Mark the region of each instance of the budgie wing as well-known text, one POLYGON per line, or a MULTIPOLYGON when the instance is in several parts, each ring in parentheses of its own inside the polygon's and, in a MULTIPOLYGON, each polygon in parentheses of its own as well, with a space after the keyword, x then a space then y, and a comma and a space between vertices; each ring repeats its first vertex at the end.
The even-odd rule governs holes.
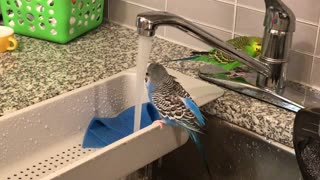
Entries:
POLYGON ((193 114, 196 118, 197 122, 196 123, 201 126, 203 126, 205 125, 205 121, 199 109, 197 104, 193 101, 190 95, 181 85, 181 84, 175 81, 174 82, 174 87, 173 85, 174 92, 175 92, 180 96, 182 101, 185 105, 193 114))
POLYGON ((188 109, 184 103, 181 99, 181 97, 176 94, 177 93, 164 95, 160 93, 154 92, 152 97, 152 101, 153 101, 155 106, 160 114, 166 122, 166 123, 171 124, 177 124, 187 129, 201 133, 202 133, 201 127, 197 124, 196 118, 192 111, 188 109))
MULTIPOLYGON (((191 100, 191 97, 189 93, 182 87, 180 83, 174 80, 173 83, 173 84, 172 88, 173 92, 177 93, 177 96, 184 98, 190 98, 191 100)), ((174 76, 171 77, 175 78, 174 76)))
POLYGON ((197 120, 200 125, 200 126, 204 126, 205 125, 205 121, 199 108, 192 99, 188 98, 183 98, 182 100, 188 109, 190 109, 193 114, 195 115, 197 120))

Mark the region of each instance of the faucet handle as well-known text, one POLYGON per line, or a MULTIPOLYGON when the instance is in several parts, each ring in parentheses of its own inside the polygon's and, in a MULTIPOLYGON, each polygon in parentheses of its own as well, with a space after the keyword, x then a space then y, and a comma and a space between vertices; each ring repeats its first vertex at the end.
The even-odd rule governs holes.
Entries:
POLYGON ((280 0, 265 0, 266 9, 266 13, 264 23, 265 28, 268 30, 276 30, 282 32, 294 32, 295 30, 296 19, 294 14, 291 9, 290 9, 280 0))

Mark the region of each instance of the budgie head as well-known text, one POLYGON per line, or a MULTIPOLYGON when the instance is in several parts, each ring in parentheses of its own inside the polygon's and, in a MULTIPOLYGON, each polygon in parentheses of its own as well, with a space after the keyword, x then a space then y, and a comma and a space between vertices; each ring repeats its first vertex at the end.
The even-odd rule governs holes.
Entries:
POLYGON ((262 46, 262 39, 258 37, 251 37, 250 43, 249 43, 250 45, 246 47, 248 49, 246 50, 245 50, 250 56, 255 57, 259 56, 261 54, 262 46))
POLYGON ((152 63, 147 67, 146 79, 145 79, 147 84, 151 83, 155 85, 158 84, 159 84, 164 81, 165 77, 169 76, 168 72, 166 70, 161 64, 156 63, 152 63))
POLYGON ((231 44, 236 48, 241 50, 245 52, 250 56, 252 57, 256 57, 260 55, 261 54, 262 44, 262 38, 253 36, 242 36, 226 41, 231 44))

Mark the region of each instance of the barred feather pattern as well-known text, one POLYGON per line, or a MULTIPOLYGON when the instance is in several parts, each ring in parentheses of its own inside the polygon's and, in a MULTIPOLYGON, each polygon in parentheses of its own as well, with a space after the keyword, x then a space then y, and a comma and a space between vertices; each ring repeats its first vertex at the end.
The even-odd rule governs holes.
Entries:
POLYGON ((214 59, 220 63, 224 64, 228 64, 234 62, 235 60, 223 52, 219 51, 221 50, 216 49, 209 57, 213 58, 214 59))
POLYGON ((163 118, 165 119, 167 118, 186 128, 197 132, 202 133, 202 129, 199 124, 195 116, 185 105, 181 98, 191 98, 190 94, 176 81, 175 82, 175 77, 169 75, 163 78, 163 80, 156 85, 154 90, 152 93, 152 100, 154 104, 163 118))
POLYGON ((252 40, 252 38, 250 39, 249 37, 243 36, 242 37, 238 37, 227 41, 228 43, 232 44, 235 48, 242 49, 242 47, 248 46, 252 40))

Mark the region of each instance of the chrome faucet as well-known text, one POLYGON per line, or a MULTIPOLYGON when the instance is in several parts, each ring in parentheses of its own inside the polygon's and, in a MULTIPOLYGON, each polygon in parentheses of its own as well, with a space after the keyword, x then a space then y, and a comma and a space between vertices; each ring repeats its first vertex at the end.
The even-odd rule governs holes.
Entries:
MULTIPOLYGON (((148 36, 150 37, 155 35, 155 32, 159 26, 173 26, 202 41, 210 46, 218 49, 224 52, 233 58, 238 60, 258 72, 255 83, 257 85, 251 89, 259 89, 269 94, 272 93, 276 98, 280 98, 281 102, 284 99, 276 93, 282 94, 280 93, 284 91, 288 59, 288 52, 292 42, 293 33, 295 30, 295 21, 296 21, 294 13, 280 0, 265 0, 266 8, 264 23, 265 28, 262 43, 262 52, 258 59, 253 58, 241 51, 236 49, 231 45, 218 38, 199 27, 195 25, 191 22, 183 18, 171 13, 162 11, 152 11, 138 14, 136 21, 137 31, 139 35, 148 36)), ((225 82, 222 83, 215 80, 210 81, 223 86, 225 82)), ((239 89, 239 85, 235 85, 233 89, 239 89)), ((289 104, 294 104, 292 101, 288 100, 289 104)), ((227 87, 231 87, 230 84, 224 86, 227 87)), ((249 88, 246 84, 243 88, 249 88)), ((303 107, 295 104, 300 108, 303 107)))
POLYGON ((168 12, 156 11, 141 13, 137 15, 136 23, 138 34, 145 36, 154 36, 158 27, 163 25, 176 27, 181 30, 211 46, 216 48, 228 54, 228 55, 254 69, 260 73, 257 80, 257 85, 260 87, 267 87, 273 90, 283 89, 286 78, 286 73, 288 50, 290 47, 292 39, 292 35, 295 29, 295 17, 291 10, 279 0, 265 0, 266 6, 266 14, 264 23, 265 27, 262 50, 262 53, 259 60, 256 59, 249 56, 243 52, 236 49, 232 46, 183 18, 168 12))
POLYGON ((265 28, 264 33, 262 47, 262 53, 259 58, 259 60, 268 64, 271 70, 271 76, 267 77, 263 75, 259 75, 257 79, 257 86, 262 87, 266 87, 277 92, 284 88, 286 79, 288 57, 288 53, 292 43, 293 32, 295 31, 296 21, 294 13, 280 0, 265 0, 266 8, 264 23, 265 28))

